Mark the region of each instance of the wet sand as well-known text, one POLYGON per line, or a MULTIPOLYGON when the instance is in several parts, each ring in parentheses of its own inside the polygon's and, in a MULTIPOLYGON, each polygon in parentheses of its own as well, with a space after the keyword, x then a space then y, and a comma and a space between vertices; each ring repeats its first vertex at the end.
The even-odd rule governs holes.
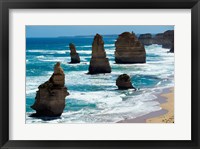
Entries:
POLYGON ((170 92, 167 94, 162 94, 161 96, 166 98, 167 102, 166 102, 162 104, 161 105, 162 109, 166 109, 168 112, 166 114, 158 116, 159 117, 153 117, 146 120, 147 123, 174 123, 174 88, 170 88, 170 92))
POLYGON ((123 120, 118 122, 119 123, 174 123, 174 88, 167 88, 169 89, 164 89, 162 93, 158 95, 156 100, 162 105, 160 105, 162 109, 158 111, 152 112, 148 114, 132 119, 123 120))

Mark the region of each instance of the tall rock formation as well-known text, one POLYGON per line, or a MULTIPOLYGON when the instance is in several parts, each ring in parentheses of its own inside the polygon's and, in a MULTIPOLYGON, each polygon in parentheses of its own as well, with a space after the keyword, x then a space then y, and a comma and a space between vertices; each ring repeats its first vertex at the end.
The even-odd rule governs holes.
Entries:
POLYGON ((94 40, 92 44, 92 57, 90 61, 89 72, 87 73, 91 74, 106 73, 110 73, 111 71, 111 69, 108 58, 106 58, 106 53, 104 47, 104 42, 102 36, 98 35, 100 34, 95 34, 97 35, 94 38, 94 40))
POLYGON ((127 32, 123 32, 125 33, 120 34, 116 42, 115 43, 116 48, 115 53, 115 62, 121 64, 126 64, 141 63, 145 63, 146 61, 146 53, 144 47, 141 43, 137 38, 135 34, 133 33, 127 32))
POLYGON ((60 116, 62 113, 65 107, 65 97, 70 94, 67 92, 67 88, 64 86, 65 82, 65 75, 63 70, 60 66, 60 64, 58 61, 54 67, 54 72, 50 78, 49 80, 42 84, 38 87, 39 90, 37 91, 35 99, 35 103, 30 107, 35 110, 36 110, 36 114, 33 115, 35 116, 47 116, 51 117, 60 116))
POLYGON ((71 62, 69 63, 80 63, 80 59, 79 55, 76 51, 75 45, 71 43, 69 44, 70 50, 71 62))

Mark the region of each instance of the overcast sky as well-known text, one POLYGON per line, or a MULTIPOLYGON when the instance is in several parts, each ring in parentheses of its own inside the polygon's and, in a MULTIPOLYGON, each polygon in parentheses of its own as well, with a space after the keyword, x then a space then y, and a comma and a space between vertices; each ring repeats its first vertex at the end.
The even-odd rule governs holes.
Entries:
POLYGON ((97 33, 101 34, 101 35, 120 34, 125 31, 132 32, 132 31, 137 34, 149 33, 153 33, 153 34, 157 33, 161 33, 167 30, 173 30, 174 28, 174 26, 167 26, 169 25, 163 26, 129 26, 131 25, 126 26, 122 25, 124 26, 115 25, 117 26, 112 25, 110 26, 104 26, 100 25, 102 26, 26 26, 26 37, 51 37, 68 36, 87 35, 94 35, 97 33))

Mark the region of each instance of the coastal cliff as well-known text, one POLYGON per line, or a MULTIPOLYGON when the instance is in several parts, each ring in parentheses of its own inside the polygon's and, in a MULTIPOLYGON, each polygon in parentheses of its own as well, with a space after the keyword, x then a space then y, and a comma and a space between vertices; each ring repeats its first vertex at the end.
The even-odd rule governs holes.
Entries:
POLYGON ((174 52, 174 30, 170 30, 166 31, 163 33, 156 34, 154 37, 153 35, 149 33, 145 34, 141 34, 138 39, 139 39, 139 40, 142 44, 147 45, 155 44, 162 45, 162 48, 167 48, 171 50, 168 52, 174 52))
POLYGON ((144 34, 141 34, 138 39, 143 45, 148 45, 155 44, 155 40, 152 36, 152 34, 148 33, 144 34))

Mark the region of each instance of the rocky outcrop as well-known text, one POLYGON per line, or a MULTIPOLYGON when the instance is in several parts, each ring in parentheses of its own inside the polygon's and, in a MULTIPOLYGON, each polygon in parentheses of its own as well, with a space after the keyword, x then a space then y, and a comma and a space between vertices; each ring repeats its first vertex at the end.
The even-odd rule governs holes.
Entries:
POLYGON ((163 38, 165 40, 169 42, 167 43, 162 45, 164 49, 165 48, 170 48, 170 52, 174 52, 174 30, 169 30, 165 32, 164 31, 163 38))
POLYGON ((134 33, 127 32, 123 32, 125 33, 120 34, 116 42, 115 43, 116 50, 115 51, 115 62, 119 64, 126 64, 141 63, 145 63, 146 61, 146 53, 143 44, 139 41, 134 33))
POLYGON ((110 73, 111 71, 111 69, 108 58, 106 58, 106 53, 104 47, 104 42, 102 36, 98 35, 100 34, 95 34, 97 35, 94 38, 94 40, 92 44, 92 57, 90 61, 89 72, 87 73, 91 74, 106 73, 110 73))
POLYGON ((134 88, 131 82, 130 78, 127 74, 123 74, 119 76, 116 81, 116 85, 119 87, 117 88, 121 90, 130 89, 135 89, 136 90, 135 86, 134 88))
POLYGON ((169 30, 163 33, 156 34, 155 39, 155 44, 163 45, 162 46, 163 48, 167 48, 170 49, 171 52, 175 51, 173 50, 174 48, 174 30, 169 30))
POLYGON ((167 48, 170 49, 170 52, 174 52, 174 30, 169 30, 163 33, 156 34, 154 37, 148 33, 149 34, 141 34, 138 39, 141 40, 139 41, 145 45, 149 45, 154 44, 162 45, 163 48, 167 48))
POLYGON ((71 62, 69 63, 80 63, 80 59, 79 55, 76 51, 75 45, 71 43, 69 44, 70 50, 71 62))
POLYGON ((148 34, 141 34, 138 39, 143 45, 149 45, 154 44, 155 40, 154 42, 154 39, 150 33, 146 33, 148 34))
POLYGON ((174 43, 173 43, 171 48, 169 52, 174 53, 174 43))
POLYGON ((42 84, 38 87, 39 90, 37 91, 35 99, 35 103, 30 107, 35 110, 36 110, 36 114, 33 115, 35 116, 46 116, 53 117, 60 116, 62 113, 65 107, 65 97, 70 94, 67 92, 67 88, 64 86, 65 82, 65 75, 63 70, 60 66, 60 65, 59 61, 54 67, 54 72, 52 76, 51 76, 49 80, 42 84))

